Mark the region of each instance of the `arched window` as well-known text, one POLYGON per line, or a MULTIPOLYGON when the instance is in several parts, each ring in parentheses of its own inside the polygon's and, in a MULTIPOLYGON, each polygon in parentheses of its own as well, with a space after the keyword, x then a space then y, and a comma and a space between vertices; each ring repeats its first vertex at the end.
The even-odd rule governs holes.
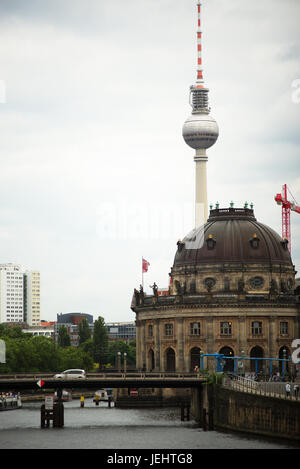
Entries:
POLYGON ((234 370, 234 362, 233 358, 234 356, 234 352, 232 348, 227 346, 224 347, 219 350, 219 354, 222 354, 226 357, 222 360, 224 361, 223 366, 223 371, 226 372, 233 372, 234 370))
POLYGON ((149 351, 148 357, 149 361, 148 360, 149 366, 150 371, 153 371, 155 367, 155 357, 154 352, 151 348, 149 351))
POLYGON ((176 363, 175 352, 172 348, 168 348, 166 351, 165 358, 166 356, 166 370, 167 372, 171 372, 175 371, 176 367, 176 363))
POLYGON ((193 371, 196 365, 197 366, 200 368, 201 362, 200 364, 201 350, 199 347, 195 347, 191 349, 190 354, 190 367, 191 371, 193 371))
MULTIPOLYGON (((282 346, 279 351, 279 356, 278 358, 282 360, 287 360, 290 356, 291 355, 289 350, 287 346, 282 346)), ((287 373, 289 369, 288 364, 288 362, 280 362, 279 366, 280 372, 283 375, 287 373)))
POLYGON ((250 354, 250 358, 252 358, 251 363, 251 372, 256 372, 256 373, 262 370, 263 366, 263 360, 258 359, 264 357, 264 353, 263 349, 259 346, 256 346, 252 348, 250 354), (254 359, 257 358, 257 360, 254 359))

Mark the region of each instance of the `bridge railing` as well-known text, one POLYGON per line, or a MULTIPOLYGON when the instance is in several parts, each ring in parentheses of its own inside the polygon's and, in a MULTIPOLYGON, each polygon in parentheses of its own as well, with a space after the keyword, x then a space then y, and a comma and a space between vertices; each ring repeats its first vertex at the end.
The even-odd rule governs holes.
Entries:
POLYGON ((299 390, 297 393, 296 388, 294 388, 294 383, 290 383, 291 390, 289 395, 287 395, 286 390, 286 382, 264 382, 260 381, 258 382, 248 378, 243 377, 236 375, 231 376, 224 376, 222 380, 222 386, 228 388, 243 392, 254 394, 264 395, 269 397, 286 398, 296 400, 300 400, 299 390))
MULTIPOLYGON (((168 378, 179 378, 183 379, 192 378, 202 378, 207 375, 201 373, 197 374, 192 372, 190 373, 164 372, 145 372, 141 371, 135 372, 130 371, 126 372, 122 371, 123 372, 109 372, 87 373, 86 376, 88 379, 95 378, 95 379, 100 378, 106 379, 116 378, 120 378, 124 379, 129 378, 139 378, 143 379, 148 378, 157 378, 161 379, 168 378)), ((54 378, 55 373, 2 373, 0 375, 0 379, 42 379, 40 378, 48 379, 54 378)))

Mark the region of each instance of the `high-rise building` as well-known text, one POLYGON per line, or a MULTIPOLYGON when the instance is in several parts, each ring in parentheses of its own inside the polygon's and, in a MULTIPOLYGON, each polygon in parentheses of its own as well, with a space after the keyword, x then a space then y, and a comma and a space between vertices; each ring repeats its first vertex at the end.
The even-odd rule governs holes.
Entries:
POLYGON ((20 264, 5 263, 7 264, 0 264, 0 322, 11 323, 25 323, 31 326, 36 326, 40 325, 40 273, 37 271, 22 271, 20 264))
POLYGON ((0 322, 24 322, 24 277, 20 265, 10 264, 0 264, 0 322))
POLYGON ((40 326, 40 271, 26 271, 24 274, 24 307, 25 316, 24 318, 26 323, 31 326, 40 326))

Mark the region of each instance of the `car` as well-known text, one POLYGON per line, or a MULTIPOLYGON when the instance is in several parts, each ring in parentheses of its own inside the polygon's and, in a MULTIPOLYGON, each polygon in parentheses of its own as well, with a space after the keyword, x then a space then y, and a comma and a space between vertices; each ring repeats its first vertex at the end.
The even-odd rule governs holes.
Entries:
POLYGON ((54 378, 59 379, 82 379, 86 378, 86 374, 85 370, 81 369, 69 369, 54 375, 54 378))

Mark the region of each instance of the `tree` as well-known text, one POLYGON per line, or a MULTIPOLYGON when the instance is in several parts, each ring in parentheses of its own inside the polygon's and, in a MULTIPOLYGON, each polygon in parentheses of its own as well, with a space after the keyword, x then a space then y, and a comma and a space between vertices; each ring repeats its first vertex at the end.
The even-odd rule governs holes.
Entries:
POLYGON ((60 364, 60 370, 64 370, 72 368, 76 368, 88 370, 92 368, 93 364, 92 358, 89 354, 84 352, 81 348, 72 346, 60 348, 59 352, 60 364))
POLYGON ((70 336, 65 325, 63 325, 59 327, 58 336, 58 342, 59 346, 63 347, 67 347, 70 346, 70 336))
POLYGON ((118 366, 117 356, 119 351, 121 354, 122 360, 124 360, 124 353, 128 354, 127 355, 127 365, 134 365, 135 367, 136 361, 136 345, 135 340, 131 341, 130 341, 128 345, 124 340, 118 340, 109 344, 108 353, 108 361, 116 367, 118 366))
POLYGON ((94 323, 93 346, 93 353, 94 361, 99 364, 100 368, 107 363, 108 355, 107 357, 108 351, 108 337, 107 330, 105 326, 105 323, 103 318, 99 316, 97 320, 94 323))
POLYGON ((52 338, 40 336, 35 337, 30 334, 24 332, 18 327, 10 327, 0 324, 0 337, 5 341, 6 351, 6 363, 0 363, 0 373, 37 372, 55 372, 71 368, 82 368, 86 370, 92 369, 93 365, 93 354, 89 351, 91 338, 80 347, 74 347, 65 344, 70 343, 70 338, 65 326, 61 327, 60 339, 63 346, 57 346, 52 338))
POLYGON ((86 341, 91 338, 91 334, 89 324, 86 318, 83 318, 80 322, 78 327, 79 341, 79 345, 83 344, 86 341))
POLYGON ((90 354, 91 357, 93 357, 93 339, 91 338, 81 344, 80 347, 84 352, 90 354))

